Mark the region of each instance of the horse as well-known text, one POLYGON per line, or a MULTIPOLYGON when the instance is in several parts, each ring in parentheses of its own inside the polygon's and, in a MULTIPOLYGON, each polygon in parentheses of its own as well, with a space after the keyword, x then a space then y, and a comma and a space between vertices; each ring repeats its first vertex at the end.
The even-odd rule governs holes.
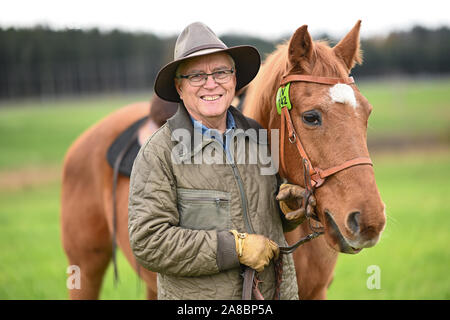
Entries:
MULTIPOLYGON (((363 159, 362 164, 370 164, 366 135, 368 118, 372 110, 371 105, 354 84, 325 84, 319 79, 346 79, 355 65, 362 63, 359 36, 361 21, 359 20, 347 35, 331 49, 326 41, 313 41, 305 25, 296 30, 289 42, 278 46, 275 52, 268 56, 257 76, 248 87, 243 108, 243 113, 259 122, 263 127, 269 129, 269 142, 271 129, 283 130, 281 120, 275 106, 276 96, 285 75, 293 75, 294 81, 290 83, 289 94, 291 105, 290 116, 297 133, 297 139, 301 141, 302 151, 286 136, 279 143, 285 148, 279 147, 280 175, 292 183, 305 186, 305 169, 300 160, 302 156, 299 152, 304 151, 315 168, 324 168, 334 167, 343 170, 327 177, 323 185, 315 189, 317 219, 324 230, 325 237, 320 237, 301 246, 293 253, 297 275, 300 299, 325 299, 327 289, 332 282, 334 270, 339 252, 354 254, 377 243, 385 226, 386 219, 385 208, 376 185, 373 168, 369 165, 359 165, 351 166, 350 159, 363 159), (338 168, 340 164, 348 164, 346 168, 338 168), (299 75, 301 80, 296 82, 295 77, 299 75)), ((310 224, 304 223, 295 230, 285 235, 288 243, 292 243, 310 233, 310 224)))
MULTIPOLYGON (((137 121, 148 115, 148 102, 129 105, 113 112, 83 133, 71 146, 65 156, 62 175, 61 208, 61 235, 63 247, 70 265, 76 265, 81 269, 80 289, 69 289, 70 299, 98 299, 104 274, 113 256, 112 238, 116 240, 125 257, 146 284, 147 299, 157 299, 156 274, 139 266, 135 260, 128 239, 128 206, 129 176, 118 175, 115 187, 113 181, 113 170, 106 160, 108 149, 119 135, 137 121), (113 188, 116 196, 113 203, 113 188)), ((364 248, 373 246, 379 239, 385 224, 384 206, 375 183, 373 168, 368 165, 357 165, 338 172, 327 178, 325 183, 315 190, 317 218, 323 226, 324 235, 302 246, 294 252, 300 299, 324 299, 337 259, 338 252, 356 253, 364 248)), ((366 140, 367 120, 372 107, 353 84, 339 87, 313 83, 303 82, 293 82, 290 87, 291 111, 294 125, 313 165, 325 168, 356 156, 368 157, 366 140)), ((346 77, 354 65, 362 60, 359 48, 360 22, 332 49, 325 42, 313 41, 305 25, 300 27, 286 44, 280 46, 267 58, 258 75, 249 86, 243 109, 245 114, 255 119, 265 128, 272 130, 281 128, 280 119, 275 107, 276 96, 281 77, 286 73, 305 74, 321 77, 346 77)), ((279 171, 289 182, 304 185, 305 170, 299 163, 299 154, 294 145, 286 143, 282 156, 284 170, 279 171)), ((309 232, 310 223, 305 223, 285 236, 290 244, 309 232)), ((146 129, 141 129, 138 135, 142 141, 161 125, 149 118, 146 129)))

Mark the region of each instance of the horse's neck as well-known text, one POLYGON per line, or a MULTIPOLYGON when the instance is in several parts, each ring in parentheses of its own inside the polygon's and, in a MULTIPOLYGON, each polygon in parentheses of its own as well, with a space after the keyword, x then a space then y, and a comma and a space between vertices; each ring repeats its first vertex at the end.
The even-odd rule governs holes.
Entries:
POLYGON ((252 87, 250 94, 246 99, 243 110, 244 115, 251 118, 255 120, 264 128, 269 129, 270 127, 270 119, 276 115, 271 114, 276 109, 275 100, 275 94, 269 96, 262 92, 262 88, 258 82, 255 87, 252 87))
POLYGON ((277 52, 267 58, 258 75, 251 85, 246 101, 244 112, 248 116, 259 122, 264 128, 270 129, 273 121, 270 119, 277 118, 278 115, 276 111, 276 95, 281 78, 286 72, 286 63, 282 61, 282 56, 286 54, 286 47, 280 47, 277 52))

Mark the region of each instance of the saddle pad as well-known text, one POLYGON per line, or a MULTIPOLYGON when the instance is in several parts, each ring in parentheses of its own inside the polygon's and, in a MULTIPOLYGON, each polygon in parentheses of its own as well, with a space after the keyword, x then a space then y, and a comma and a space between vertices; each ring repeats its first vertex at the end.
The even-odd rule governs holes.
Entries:
MULTIPOLYGON (((114 141, 109 148, 107 152, 107 160, 111 167, 114 168, 114 164, 122 150, 128 146, 131 139, 135 133, 140 127, 148 118, 147 116, 135 122, 131 125, 118 136, 114 141)), ((120 163, 119 168, 119 173, 125 176, 130 177, 133 164, 136 157, 141 147, 136 136, 134 138, 120 163)))

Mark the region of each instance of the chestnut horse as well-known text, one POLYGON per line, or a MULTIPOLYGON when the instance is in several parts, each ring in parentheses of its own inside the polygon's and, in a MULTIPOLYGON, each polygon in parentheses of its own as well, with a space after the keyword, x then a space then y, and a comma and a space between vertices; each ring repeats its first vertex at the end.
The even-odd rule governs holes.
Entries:
MULTIPOLYGON (((275 106, 276 96, 283 75, 307 75, 308 82, 299 81, 291 82, 289 96, 292 107, 290 114, 297 135, 313 167, 325 169, 342 164, 351 159, 369 157, 366 140, 367 123, 372 107, 359 91, 355 85, 340 84, 332 85, 315 82, 315 77, 348 79, 348 75, 355 64, 362 62, 359 39, 360 20, 353 28, 335 47, 331 48, 324 42, 313 42, 306 26, 300 27, 286 44, 279 46, 277 50, 267 58, 262 68, 247 90, 243 111, 246 116, 253 118, 270 131, 281 127, 281 118, 275 106)), ((385 225, 385 208, 376 185, 372 165, 358 165, 341 171, 329 177, 315 192, 317 203, 316 213, 325 230, 325 236, 320 237, 300 247, 293 253, 296 269, 300 298, 311 299, 326 299, 326 291, 333 278, 333 271, 337 260, 338 252, 356 253, 377 243, 385 225)), ((285 168, 280 167, 280 174, 290 182, 304 186, 305 182, 302 163, 295 143, 290 143, 286 134, 285 140, 279 143, 286 145, 283 152, 285 168)), ((285 235, 289 244, 311 232, 308 223, 303 223, 300 227, 285 235)))
MULTIPOLYGON (((103 119, 85 132, 75 141, 66 154, 63 169, 61 202, 61 227, 63 246, 71 265, 77 265, 81 272, 81 289, 70 289, 69 294, 71 299, 98 299, 103 277, 112 257, 113 211, 113 171, 106 159, 107 150, 117 136, 135 122, 148 114, 148 103, 137 103, 120 109, 103 119)), ((325 235, 299 248, 294 254, 300 299, 320 299, 325 297, 339 251, 355 253, 365 247, 373 246, 377 242, 385 224, 384 207, 375 184, 373 168, 369 166, 356 166, 340 172, 327 179, 326 183, 316 190, 317 214, 324 227, 325 235)), ((344 89, 311 83, 296 82, 291 85, 290 96, 293 107, 291 111, 294 124, 313 164, 325 168, 356 156, 368 156, 366 141, 367 120, 371 107, 354 85, 344 89), (316 118, 320 120, 318 124, 308 123, 316 118)), ((280 129, 280 118, 275 109, 275 96, 282 75, 287 71, 327 77, 346 77, 355 62, 360 62, 359 43, 359 21, 349 34, 333 49, 320 42, 313 43, 305 25, 298 29, 287 44, 281 46, 267 59, 258 76, 249 87, 244 108, 246 115, 253 117, 266 128, 280 129)), ((116 186, 117 204, 116 236, 118 245, 127 259, 147 284, 147 298, 156 299, 156 274, 144 268, 139 268, 133 256, 128 239, 128 202, 129 178, 120 174, 116 186)), ((291 182, 303 185, 302 170, 296 149, 288 143, 285 148, 286 170, 284 174, 291 182)), ((308 224, 304 223, 301 227, 285 236, 291 242, 309 232, 308 224)), ((147 126, 142 135, 150 134, 160 125, 150 120, 152 126, 147 126)))

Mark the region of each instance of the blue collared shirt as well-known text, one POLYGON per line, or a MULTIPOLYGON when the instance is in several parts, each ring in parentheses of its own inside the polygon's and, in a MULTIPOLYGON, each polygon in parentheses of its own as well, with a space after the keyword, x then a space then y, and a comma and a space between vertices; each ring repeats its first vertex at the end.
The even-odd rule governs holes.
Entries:
POLYGON ((195 130, 200 130, 205 137, 212 138, 218 141, 223 147, 229 160, 231 160, 231 156, 229 151, 231 138, 230 138, 236 126, 234 118, 231 112, 227 109, 226 126, 226 132, 222 135, 217 129, 213 129, 206 127, 202 122, 195 120, 191 115, 190 117, 195 130))

